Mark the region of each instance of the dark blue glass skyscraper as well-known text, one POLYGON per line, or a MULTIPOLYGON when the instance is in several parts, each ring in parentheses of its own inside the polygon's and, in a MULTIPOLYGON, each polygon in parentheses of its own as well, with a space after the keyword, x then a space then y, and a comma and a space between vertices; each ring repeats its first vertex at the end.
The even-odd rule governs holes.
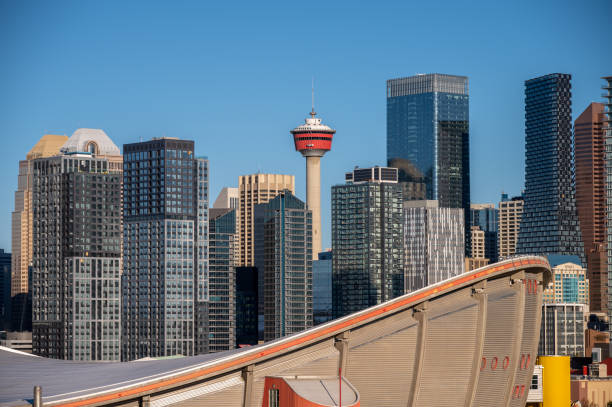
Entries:
POLYGON ((463 208, 469 211, 470 190, 469 175, 469 101, 467 77, 438 74, 430 74, 390 80, 387 81, 387 156, 388 166, 400 168, 400 182, 412 181, 413 174, 424 177, 427 200, 438 200, 441 207, 463 208))
MULTIPOLYGON (((467 77, 439 74, 428 74, 389 80, 387 82, 387 165, 399 169, 399 182, 406 183, 424 182, 426 189, 425 193, 428 200, 438 200, 440 207, 464 208, 466 236, 469 240, 470 190, 469 161, 469 98, 467 77)), ((469 247, 468 239, 465 247, 469 247)))
POLYGON ((575 193, 573 181, 572 146, 571 75, 556 73, 525 81, 525 118, 526 150, 524 209, 516 252, 518 254, 577 255, 584 260, 584 255, 575 202, 575 193))

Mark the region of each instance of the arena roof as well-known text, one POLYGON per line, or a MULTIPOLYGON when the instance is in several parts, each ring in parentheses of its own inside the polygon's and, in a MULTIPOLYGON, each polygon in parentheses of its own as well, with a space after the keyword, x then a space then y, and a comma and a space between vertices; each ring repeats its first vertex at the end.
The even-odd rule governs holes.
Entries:
POLYGON ((41 386, 44 405, 75 407, 128 404, 145 397, 151 397, 151 407, 182 403, 186 405, 214 405, 223 399, 226 405, 239 405, 241 400, 247 405, 257 405, 262 396, 263 377, 280 376, 316 376, 337 374, 338 358, 347 365, 347 378, 359 393, 364 406, 387 396, 391 405, 425 402, 433 405, 444 400, 463 400, 464 405, 483 405, 479 398, 487 397, 487 406, 502 405, 507 401, 524 402, 537 347, 542 289, 550 278, 550 266, 544 257, 522 256, 471 271, 351 315, 266 344, 221 353, 180 358, 122 363, 99 363, 53 360, 1 350, 0 355, 0 406, 22 406, 31 404, 33 386, 41 386), (440 375, 462 379, 436 392, 418 391, 419 386, 439 386, 440 375), (448 336, 453 334, 456 346, 471 346, 472 352, 458 352, 448 347, 448 336), (401 339, 407 335, 415 341, 415 335, 429 339, 415 343, 401 339), (351 349, 350 353, 340 350, 338 343, 343 343, 351 349), (398 367, 405 377, 396 377, 398 367), (406 357, 413 361, 406 365, 406 357))

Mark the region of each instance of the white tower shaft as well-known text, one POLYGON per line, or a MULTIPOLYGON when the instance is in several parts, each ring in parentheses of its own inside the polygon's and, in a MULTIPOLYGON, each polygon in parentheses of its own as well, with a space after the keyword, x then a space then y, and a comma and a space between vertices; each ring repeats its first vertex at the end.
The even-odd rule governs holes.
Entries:
POLYGON ((312 256, 313 260, 318 260, 318 253, 322 251, 321 226, 321 220, 320 205, 321 199, 320 192, 321 188, 320 169, 321 156, 306 156, 306 168, 307 206, 312 212, 312 256))

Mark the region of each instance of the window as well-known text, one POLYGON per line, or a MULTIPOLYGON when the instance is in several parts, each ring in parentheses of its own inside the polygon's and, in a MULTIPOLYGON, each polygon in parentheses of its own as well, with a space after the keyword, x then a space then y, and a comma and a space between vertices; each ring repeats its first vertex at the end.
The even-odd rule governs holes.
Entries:
POLYGON ((538 376, 534 374, 532 377, 530 389, 538 390, 538 376))
POLYGON ((279 407, 279 389, 273 388, 269 390, 269 407, 279 407))

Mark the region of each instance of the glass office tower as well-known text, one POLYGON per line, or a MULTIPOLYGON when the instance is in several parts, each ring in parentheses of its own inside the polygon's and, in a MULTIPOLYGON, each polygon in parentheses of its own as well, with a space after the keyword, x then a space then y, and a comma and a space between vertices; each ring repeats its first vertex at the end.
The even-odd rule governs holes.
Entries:
POLYGON ((210 353, 234 349, 236 341, 236 329, 235 322, 236 300, 235 296, 236 274, 234 263, 234 248, 236 233, 236 210, 229 208, 210 208, 209 213, 209 294, 208 321, 208 344, 210 353))
POLYGON ((124 272, 122 277, 123 313, 123 360, 131 360, 146 357, 159 357, 175 355, 190 355, 207 352, 207 332, 202 332, 208 325, 208 159, 194 157, 194 141, 163 138, 149 141, 124 145, 124 272))
POLYGON ((290 190, 284 190, 269 202, 255 205, 254 222, 255 235, 257 239, 255 243, 255 260, 258 271, 264 273, 264 340, 268 341, 292 334, 300 332, 313 326, 312 289, 312 213, 303 202, 293 195, 290 190))
POLYGON ((517 254, 537 254, 578 255, 584 263, 584 253, 576 208, 573 178, 571 94, 571 75, 556 73, 525 81, 525 116, 526 152, 524 207, 516 251, 517 254))
POLYGON ((314 326, 328 321, 333 318, 332 309, 332 251, 326 251, 318 253, 318 260, 313 261, 313 318, 314 326))
POLYGON ((427 74, 387 80, 387 156, 388 166, 400 169, 400 183, 414 183, 424 179, 426 200, 438 200, 440 207, 464 208, 466 235, 466 247, 469 247, 470 184, 469 167, 469 98, 467 77, 439 74, 427 74))

